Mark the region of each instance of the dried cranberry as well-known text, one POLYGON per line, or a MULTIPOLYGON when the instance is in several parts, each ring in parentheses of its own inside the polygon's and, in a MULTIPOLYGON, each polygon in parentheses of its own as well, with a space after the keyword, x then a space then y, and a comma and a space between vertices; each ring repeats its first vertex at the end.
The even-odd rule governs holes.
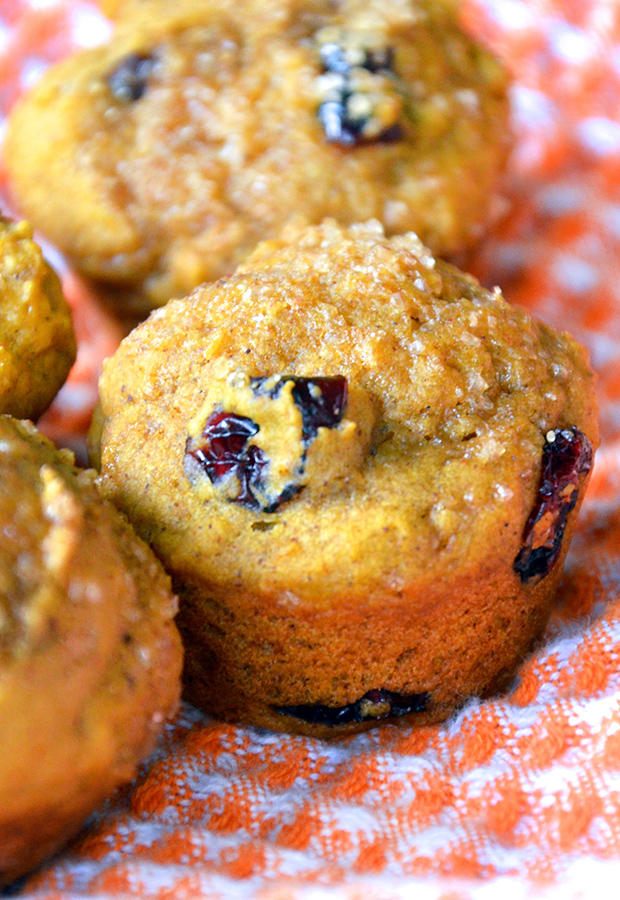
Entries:
POLYGON ((322 44, 320 51, 321 61, 326 72, 349 74, 355 68, 362 68, 372 73, 383 71, 393 73, 394 53, 394 48, 389 46, 381 48, 363 46, 361 39, 358 47, 344 47, 334 40, 322 44))
POLYGON ((252 378, 251 383, 256 393, 266 393, 271 397, 277 397, 283 385, 293 381, 292 397, 302 416, 302 437, 307 446, 314 438, 320 427, 335 428, 342 420, 348 396, 347 379, 343 376, 319 376, 310 378, 299 376, 281 376, 276 383, 267 390, 264 384, 269 380, 264 377, 252 378))
POLYGON ((285 383, 293 381, 292 399, 302 414, 302 438, 298 463, 291 472, 291 481, 282 488, 280 483, 276 488, 270 481, 270 461, 267 453, 250 440, 259 431, 261 426, 250 417, 219 409, 209 416, 199 440, 188 438, 185 453, 199 463, 214 484, 233 478, 237 478, 239 489, 236 496, 230 496, 230 484, 226 492, 230 499, 249 508, 271 513, 303 489, 302 479, 308 447, 320 427, 336 427, 342 419, 347 399, 347 380, 342 376, 309 378, 293 376, 281 376, 276 378, 256 377, 249 381, 254 394, 276 399, 285 383))
POLYGON ((333 41, 323 44, 320 48, 320 56, 324 72, 336 73, 344 75, 348 75, 351 69, 351 64, 344 49, 339 44, 333 41))
POLYGON ((389 46, 379 47, 368 45, 365 34, 341 30, 340 34, 332 37, 320 45, 320 57, 324 72, 319 81, 319 91, 321 99, 318 109, 318 117, 328 142, 349 146, 372 142, 390 142, 402 138, 402 130, 393 112, 389 112, 384 100, 386 96, 393 94, 397 80, 394 71, 394 48, 389 46), (360 73, 371 73, 373 79, 360 78, 360 73))
POLYGON ((275 708, 280 714, 295 717, 311 724, 318 724, 335 727, 351 723, 359 723, 372 720, 377 721, 390 717, 398 717, 411 713, 418 713, 427 710, 431 697, 426 693, 416 693, 404 695, 382 688, 369 691, 355 702, 339 707, 332 707, 321 704, 307 704, 291 706, 283 706, 275 708))
POLYGON ((337 97, 328 99, 320 104, 317 114, 327 140, 331 143, 337 143, 347 146, 366 143, 392 143, 402 139, 403 131, 399 123, 392 123, 378 128, 372 110, 367 114, 360 115, 355 112, 356 94, 343 86, 337 97))
POLYGON ((302 415, 302 431, 304 440, 310 442, 316 435, 320 427, 332 428, 337 426, 342 420, 347 400, 347 380, 343 375, 333 377, 301 378, 294 379, 295 385, 292 390, 292 396, 302 415))
POLYGON ((341 96, 337 99, 331 99, 324 102, 319 106, 318 117, 328 142, 333 143, 339 143, 347 146, 351 146, 361 142, 361 135, 365 122, 359 122, 347 114, 347 107, 350 95, 343 91, 341 96))
POLYGON ((380 49, 375 48, 366 50, 362 67, 372 73, 385 72, 394 73, 394 60, 395 56, 393 47, 388 46, 380 49))
POLYGON ((522 547, 514 561, 513 568, 523 583, 533 583, 546 576, 560 555, 562 541, 568 517, 577 502, 581 479, 591 470, 593 459, 592 446, 587 436, 575 427, 548 432, 542 454, 542 468, 536 501, 525 525, 522 547))
POLYGON ((258 432, 259 426, 250 418, 223 411, 216 411, 208 418, 203 431, 204 444, 192 449, 188 440, 187 452, 201 464, 209 478, 214 483, 233 475, 239 480, 239 493, 233 500, 251 508, 259 508, 259 504, 252 491, 252 487, 258 487, 262 481, 262 473, 267 461, 263 451, 255 445, 248 445, 249 439, 258 432))
POLYGON ((156 59, 154 55, 133 52, 126 55, 109 75, 107 79, 110 89, 116 100, 127 103, 135 102, 143 96, 156 63, 156 59))

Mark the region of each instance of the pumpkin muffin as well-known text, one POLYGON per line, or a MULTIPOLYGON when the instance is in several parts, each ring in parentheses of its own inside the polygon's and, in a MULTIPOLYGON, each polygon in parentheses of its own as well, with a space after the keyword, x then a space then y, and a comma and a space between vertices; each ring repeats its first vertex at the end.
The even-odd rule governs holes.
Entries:
POLYGON ((48 407, 65 381, 76 358, 76 342, 70 309, 62 293, 60 282, 56 274, 44 259, 40 246, 34 241, 31 227, 27 222, 12 223, 0 217, 0 414, 8 414, 21 418, 37 419, 48 407))
POLYGON ((500 64, 459 29, 453 4, 423 0, 283 0, 142 0, 121 11, 110 43, 83 51, 49 70, 12 113, 4 152, 16 202, 83 273, 111 284, 111 295, 126 312, 140 313, 232 271, 260 239, 275 236, 290 218, 314 224, 331 215, 346 224, 378 217, 390 234, 413 230, 437 253, 453 255, 476 240, 497 207, 496 185, 508 151, 507 77, 500 64))
POLYGON ((169 303, 132 332, 105 364, 100 384, 100 407, 92 434, 103 493, 122 509, 163 561, 180 596, 179 624, 185 643, 185 693, 192 702, 219 717, 324 737, 354 731, 399 718, 425 725, 443 719, 472 695, 486 696, 504 687, 546 624, 598 440, 596 407, 586 353, 574 340, 534 320, 447 263, 435 259, 413 234, 386 238, 379 223, 345 227, 329 221, 261 244, 233 276, 169 303))
POLYGON ((117 510, 101 499, 94 485, 94 473, 75 470, 70 451, 58 451, 28 423, 0 415, 0 584, 0 885, 9 883, 53 853, 78 830, 90 813, 119 785, 130 780, 152 748, 168 717, 176 710, 180 692, 181 642, 173 621, 177 603, 163 568, 117 510))

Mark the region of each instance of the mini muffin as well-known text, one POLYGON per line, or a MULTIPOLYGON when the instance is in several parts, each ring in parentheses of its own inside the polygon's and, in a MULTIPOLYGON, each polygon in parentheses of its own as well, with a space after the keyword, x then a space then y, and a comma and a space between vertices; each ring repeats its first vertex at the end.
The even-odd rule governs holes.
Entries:
POLYGON ((32 240, 32 228, 25 222, 13 223, 0 218, 0 414, 8 414, 22 418, 36 419, 46 410, 65 381, 76 356, 76 342, 70 309, 63 295, 58 277, 44 259, 39 245, 32 240))
POLYGON ((182 646, 173 621, 177 603, 163 568, 117 510, 101 499, 94 485, 94 473, 75 470, 71 453, 57 450, 28 423, 0 415, 0 582, 0 886, 23 874, 58 849, 117 786, 131 779, 179 702, 182 646))
POLYGON ((319 736, 342 734, 400 718, 422 724, 441 721, 472 695, 485 696, 505 686, 545 626, 598 440, 592 377, 584 350, 571 338, 537 322, 447 263, 437 261, 413 234, 386 239, 378 222, 345 228, 329 221, 260 245, 233 276, 170 303, 133 331, 104 366, 94 443, 100 447, 102 491, 127 514, 164 563, 180 596, 179 624, 186 645, 185 692, 192 703, 223 718, 319 736))
POLYGON ((507 78, 499 64, 458 29, 453 4, 420 0, 240 0, 139 0, 121 12, 111 42, 81 52, 48 71, 12 114, 4 151, 17 203, 83 273, 109 283, 116 302, 128 311, 144 311, 232 271, 260 239, 275 236, 292 216, 307 224, 332 216, 346 224, 378 217, 390 234, 413 230, 435 251, 450 255, 473 243, 497 207, 496 185, 508 148, 507 78))

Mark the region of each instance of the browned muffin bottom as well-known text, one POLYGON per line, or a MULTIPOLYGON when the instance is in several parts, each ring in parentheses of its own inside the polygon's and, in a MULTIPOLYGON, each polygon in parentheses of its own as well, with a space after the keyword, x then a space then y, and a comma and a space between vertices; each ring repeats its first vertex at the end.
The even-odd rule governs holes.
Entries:
POLYGON ((22 418, 37 419, 48 407, 65 381, 76 356, 76 342, 70 309, 62 293, 60 282, 56 274, 44 259, 39 245, 34 241, 31 226, 27 222, 12 223, 0 217, 0 412, 22 418))
POLYGON ((508 151, 507 77, 499 64, 458 29, 454 4, 419 0, 246 0, 232 3, 218 0, 145 0, 124 9, 110 43, 80 53, 49 70, 12 114, 4 151, 17 203, 82 272, 118 287, 117 303, 142 312, 233 270, 260 239, 276 235, 291 216, 312 224, 330 216, 349 223, 378 217, 390 234, 413 230, 437 253, 457 253, 477 239, 497 206, 496 185, 508 151))
POLYGON ((197 705, 224 718, 321 736, 346 733, 397 719, 427 724, 446 717, 471 695, 485 696, 505 686, 546 624, 598 440, 595 397, 585 351, 570 337, 534 320, 453 267, 435 259, 413 234, 386 239, 378 222, 346 229, 329 222, 316 228, 290 229, 282 239, 263 243, 233 276, 171 303, 134 330, 104 367, 94 444, 100 448, 102 491, 124 510, 164 562, 181 597, 179 623, 186 646, 185 692, 197 705))
POLYGON ((168 577, 148 547, 137 537, 122 515, 99 496, 94 484, 94 473, 75 470, 70 452, 57 450, 28 423, 0 416, 0 582, 0 886, 30 870, 61 847, 77 831, 90 813, 118 786, 132 778, 179 702, 182 647, 173 619, 177 606, 168 577))

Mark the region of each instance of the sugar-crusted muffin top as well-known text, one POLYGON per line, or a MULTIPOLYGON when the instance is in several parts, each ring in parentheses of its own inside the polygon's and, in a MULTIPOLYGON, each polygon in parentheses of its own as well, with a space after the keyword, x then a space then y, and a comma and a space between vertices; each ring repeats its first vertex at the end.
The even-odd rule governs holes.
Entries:
POLYGON ((195 565, 214 585, 236 580, 248 589, 325 604, 340 592, 364 598, 387 586, 396 591, 433 567, 476 571, 495 555, 518 556, 526 521, 535 502, 548 433, 575 428, 597 446, 595 399, 585 351, 573 340, 508 305, 498 291, 485 291, 475 280, 433 257, 413 234, 386 238, 378 222, 345 228, 328 221, 319 227, 288 230, 281 239, 262 243, 234 275, 159 310, 129 336, 103 369, 99 423, 103 490, 124 508, 175 572, 195 565))

